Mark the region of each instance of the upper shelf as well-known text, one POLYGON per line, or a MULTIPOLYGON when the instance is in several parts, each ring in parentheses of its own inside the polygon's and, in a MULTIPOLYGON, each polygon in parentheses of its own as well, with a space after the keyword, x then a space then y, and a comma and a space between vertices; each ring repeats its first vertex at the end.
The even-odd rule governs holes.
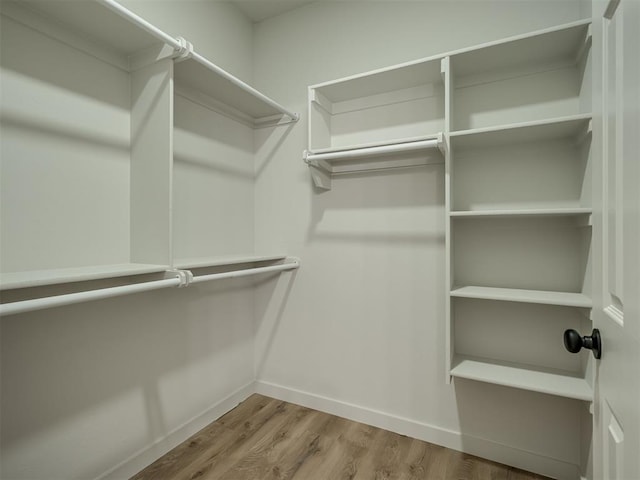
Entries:
POLYGON ((402 90, 426 84, 442 83, 440 67, 440 61, 428 61, 420 60, 356 75, 333 81, 325 82, 308 87, 320 93, 332 103, 338 103, 356 98, 368 97, 385 93, 394 90, 402 90))
POLYGON ((221 110, 254 127, 266 124, 278 124, 294 122, 299 119, 299 115, 286 109, 273 100, 214 64, 199 54, 192 52, 187 59, 176 63, 174 69, 174 75, 177 93, 181 94, 197 102, 217 110, 221 110), (283 121, 282 116, 288 117, 283 121))
POLYGON ((80 267, 1 273, 0 278, 0 290, 6 290, 59 284, 112 278, 162 272, 168 269, 168 265, 160 265, 127 263, 125 264, 99 265, 80 267))
POLYGON ((17 21, 31 26, 64 43, 71 45, 121 69, 128 71, 134 70, 145 63, 164 56, 170 56, 176 58, 174 75, 176 90, 194 100, 231 115, 253 126, 268 124, 295 122, 299 116, 194 51, 193 46, 181 37, 171 36, 113 0, 92 0, 74 2, 42 0, 24 0, 20 3, 9 0, 2 2, 2 13, 17 21))
POLYGON ((152 28, 146 29, 122 15, 123 7, 110 0, 82 1, 73 2, 67 1, 34 0, 2 1, 2 13, 17 21, 34 27, 65 43, 97 56, 103 60, 125 70, 130 70, 130 57, 137 53, 174 39, 146 22, 152 28))
POLYGON ((451 53, 453 69, 457 78, 472 75, 517 68, 537 64, 557 65, 571 63, 576 63, 580 60, 581 54, 588 49, 590 38, 590 20, 582 20, 568 24, 485 44, 472 48, 451 53))
POLYGON ((536 121, 516 123, 496 126, 451 132, 450 139, 452 148, 459 149, 493 147, 530 142, 553 140, 563 138, 573 138, 577 143, 591 132, 591 114, 578 114, 569 116, 536 121))

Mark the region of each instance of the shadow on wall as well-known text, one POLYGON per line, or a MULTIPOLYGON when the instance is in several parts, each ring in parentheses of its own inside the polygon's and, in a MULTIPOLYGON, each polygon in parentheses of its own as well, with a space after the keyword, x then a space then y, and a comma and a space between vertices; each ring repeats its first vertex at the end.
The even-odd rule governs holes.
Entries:
POLYGON ((367 244, 405 244, 414 245, 437 244, 444 245, 444 164, 350 174, 334 178, 332 191, 311 190, 311 215, 307 238, 308 242, 361 242, 367 244))
POLYGON ((502 463, 549 476, 563 470, 566 478, 576 478, 580 460, 581 410, 586 409, 584 402, 530 391, 456 378, 454 384, 462 438, 462 446, 465 451, 502 463))
POLYGON ((300 120, 296 123, 290 123, 285 126, 276 126, 256 129, 254 132, 254 149, 256 161, 255 170, 255 178, 259 179, 265 170, 274 160, 277 154, 282 152, 280 149, 297 125, 299 129, 302 127, 300 120))
POLYGON ((299 270, 294 270, 280 274, 275 278, 266 278, 256 283, 255 312, 254 328, 255 336, 255 379, 260 380, 273 349, 274 341, 280 328, 297 275, 299 270))
MULTIPOLYGON (((105 470, 209 408, 215 402, 252 379, 252 308, 246 281, 232 280, 194 286, 188 289, 157 291, 80 304, 1 318, 2 451, 7 461, 9 451, 33 465, 44 465, 42 456, 47 451, 63 454, 65 459, 82 439, 93 438, 89 452, 106 447, 102 453, 79 464, 99 470, 84 471, 85 478, 99 473, 101 462, 105 470)), ((51 476, 57 473, 52 466, 51 476)))

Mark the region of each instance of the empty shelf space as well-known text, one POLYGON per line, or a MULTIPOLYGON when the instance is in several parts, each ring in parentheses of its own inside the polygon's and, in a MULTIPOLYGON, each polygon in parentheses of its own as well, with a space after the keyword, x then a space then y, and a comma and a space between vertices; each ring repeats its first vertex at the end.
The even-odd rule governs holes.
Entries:
POLYGON ((262 93, 227 72, 194 51, 189 58, 183 61, 175 63, 175 70, 176 93, 213 110, 219 111, 253 127, 268 124, 287 123, 298 120, 298 114, 291 112, 262 93))
POLYGON ((581 20, 575 22, 484 44, 461 51, 452 53, 453 66, 456 76, 463 78, 482 73, 517 69, 529 65, 556 65, 566 63, 576 63, 588 46, 590 39, 590 20, 581 20))
POLYGON ((435 134, 444 130, 445 99, 440 58, 415 62, 321 84, 309 87, 309 150, 313 152, 337 149, 350 150, 373 143, 380 144, 405 143, 414 137, 420 137, 430 133, 435 134))
POLYGON ((449 216, 456 218, 481 217, 498 217, 521 216, 541 217, 548 216, 583 216, 592 214, 592 208, 542 208, 520 209, 483 210, 451 211, 449 216))
POLYGON ((540 121, 548 118, 580 114, 583 110, 584 104, 581 100, 589 93, 585 76, 589 69, 591 39, 588 20, 538 32, 530 35, 485 45, 470 51, 452 54, 453 104, 452 126, 454 131, 501 125, 517 119, 521 121, 540 121))
POLYGON ((331 175, 353 173, 394 168, 413 167, 431 164, 444 164, 442 135, 422 137, 422 139, 403 143, 381 144, 359 148, 341 149, 325 149, 320 153, 305 151, 304 160, 312 169, 312 177, 316 186, 325 189, 331 189, 331 175))
POLYGON ((456 149, 494 147, 505 145, 568 138, 573 138, 579 141, 590 132, 592 115, 587 113, 533 121, 499 125, 490 127, 470 129, 451 132, 450 136, 451 146, 456 149))
POLYGON ((178 259, 174 261, 174 267, 180 269, 202 268, 215 267, 220 267, 251 263, 273 263, 283 261, 287 259, 287 255, 266 255, 262 256, 256 255, 241 256, 236 256, 199 257, 191 258, 178 259))
POLYGON ((167 265, 140 264, 134 263, 126 263, 124 264, 102 265, 81 267, 15 272, 4 273, 0 274, 0 289, 5 290, 58 284, 103 279, 162 272, 168 269, 167 265))
POLYGON ((129 17, 125 16, 124 12, 130 13, 127 9, 112 1, 52 2, 27 0, 19 2, 2 2, 2 14, 22 23, 30 25, 51 37, 82 50, 124 70, 130 70, 131 56, 167 42, 178 43, 175 39, 147 23, 148 28, 144 28, 129 17))
POLYGON ((586 401, 593 401, 593 393, 592 389, 585 379, 574 374, 558 370, 537 368, 532 366, 516 364, 507 362, 496 362, 492 360, 458 355, 454 357, 450 374, 454 377, 462 378, 516 388, 581 400, 586 401))
POLYGON ((583 294, 577 293, 546 291, 476 286, 464 286, 462 287, 454 287, 449 294, 453 297, 464 298, 471 298, 504 301, 530 303, 588 308, 592 308, 592 302, 590 298, 583 294))
POLYGON ((440 59, 430 60, 420 60, 377 70, 311 86, 311 90, 316 90, 332 103, 338 103, 364 97, 369 97, 395 91, 399 91, 426 84, 441 82, 440 59))

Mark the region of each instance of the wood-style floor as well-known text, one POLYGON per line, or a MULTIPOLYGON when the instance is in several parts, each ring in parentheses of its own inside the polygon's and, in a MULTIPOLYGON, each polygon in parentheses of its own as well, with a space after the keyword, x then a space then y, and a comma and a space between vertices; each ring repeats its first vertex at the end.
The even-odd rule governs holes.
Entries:
POLYGON ((180 480, 184 479, 237 480, 269 480, 284 479, 307 480, 335 480, 342 479, 375 480, 389 479, 440 480, 486 479, 497 480, 530 480, 547 478, 380 429, 256 394, 134 476, 132 480, 180 480))

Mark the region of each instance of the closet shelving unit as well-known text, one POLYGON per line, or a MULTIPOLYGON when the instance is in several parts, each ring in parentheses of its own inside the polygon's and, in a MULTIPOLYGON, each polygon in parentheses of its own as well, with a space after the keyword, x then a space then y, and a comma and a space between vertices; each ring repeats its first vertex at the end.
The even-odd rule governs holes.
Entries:
POLYGON ((304 155, 316 187, 331 189, 331 175, 369 168, 418 165, 429 157, 445 161, 446 203, 446 378, 457 377, 589 401, 594 397, 590 385, 591 361, 587 354, 571 355, 563 349, 562 334, 567 327, 590 332, 590 289, 591 189, 590 21, 577 22, 309 87, 309 146, 304 155), (420 152, 409 161, 393 153, 394 146, 441 135, 440 149, 420 152), (349 160, 353 152, 359 152, 358 164, 349 160))
POLYGON ((309 148, 304 153, 304 160, 310 166, 313 180, 317 187, 330 190, 333 175, 391 168, 407 167, 444 162, 444 142, 445 96, 440 59, 408 63, 309 87, 309 148))
MULTIPOLYGON (((131 290, 174 285, 185 286, 193 275, 180 273, 188 267, 197 271, 206 267, 243 270, 245 274, 297 269, 298 260, 281 255, 259 256, 252 254, 253 245, 241 245, 237 251, 217 250, 215 245, 196 260, 176 260, 183 252, 176 252, 176 220, 171 214, 176 192, 174 150, 174 102, 181 95, 222 114, 243 128, 296 122, 299 116, 209 61, 181 37, 173 37, 112 0, 77 2, 53 2, 27 0, 1 2, 3 87, 2 92, 2 267, 0 290, 11 290, 77 282, 81 291, 85 281, 125 277, 131 280, 131 290)), ((95 293, 106 297, 128 292, 125 285, 95 293)), ((16 305, 2 304, 2 313, 21 308, 16 305)), ((225 224, 217 223, 219 236, 225 224)), ((242 147, 250 152, 252 141, 242 147)), ((89 299, 92 293, 80 291, 89 299)))
POLYGON ((562 333, 565 329, 590 330, 590 247, 591 229, 590 168, 589 154, 591 125, 590 102, 590 25, 583 21, 451 54, 452 110, 448 165, 449 279, 448 319, 450 376, 498 384, 586 401, 594 398, 590 384, 590 360, 587 355, 572 356, 563 350, 562 333))

